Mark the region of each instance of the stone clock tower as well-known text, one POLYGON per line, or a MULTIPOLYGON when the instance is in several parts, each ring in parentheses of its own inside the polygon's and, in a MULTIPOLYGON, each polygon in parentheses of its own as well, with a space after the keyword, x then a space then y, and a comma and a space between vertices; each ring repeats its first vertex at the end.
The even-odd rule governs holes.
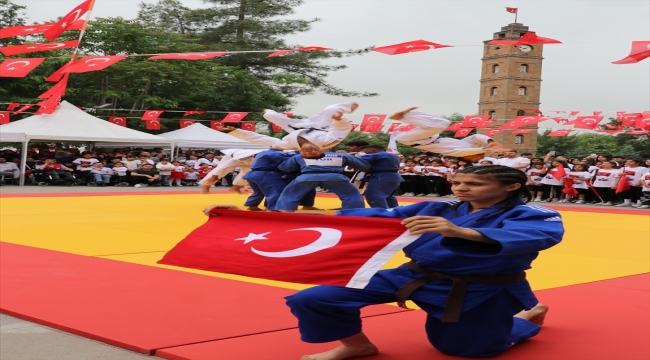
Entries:
MULTIPOLYGON (((479 115, 488 115, 497 120, 493 127, 504 123, 522 115, 535 116, 539 115, 532 110, 539 110, 542 66, 543 45, 539 44, 527 45, 488 45, 485 41, 480 84, 479 115)), ((535 154, 537 145, 537 124, 522 127, 519 129, 532 129, 530 133, 515 135, 511 134, 514 130, 505 130, 493 136, 496 141, 508 147, 514 148, 521 152, 530 152, 535 154)), ((516 40, 529 31, 527 26, 519 23, 512 23, 495 33, 493 39, 506 40, 516 40)), ((487 129, 480 129, 481 134, 487 129)))

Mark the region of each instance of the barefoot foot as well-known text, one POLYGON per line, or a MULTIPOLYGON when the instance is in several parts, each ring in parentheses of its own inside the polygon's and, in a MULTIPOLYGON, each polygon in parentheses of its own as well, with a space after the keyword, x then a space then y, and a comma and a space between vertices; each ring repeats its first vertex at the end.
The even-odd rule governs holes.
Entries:
POLYGON ((368 344, 363 346, 355 347, 343 345, 329 351, 317 354, 303 356, 300 360, 341 360, 358 357, 371 356, 378 354, 378 348, 372 344, 368 344))
POLYGON ((312 206, 302 206, 301 210, 322 210, 322 209, 312 206))
POLYGON ((526 311, 522 311, 515 316, 529 321, 540 326, 543 325, 545 317, 549 309, 548 305, 542 304, 538 304, 530 310, 526 311))

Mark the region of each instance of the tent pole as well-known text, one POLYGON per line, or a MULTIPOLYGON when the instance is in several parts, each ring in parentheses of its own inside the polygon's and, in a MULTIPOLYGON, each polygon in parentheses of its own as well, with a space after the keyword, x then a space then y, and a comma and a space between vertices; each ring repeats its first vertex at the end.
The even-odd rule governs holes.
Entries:
POLYGON ((25 184, 25 179, 26 173, 25 175, 26 167, 26 161, 28 148, 29 138, 26 138, 24 143, 23 144, 21 155, 21 164, 20 166, 21 168, 19 180, 19 186, 24 186, 25 184))

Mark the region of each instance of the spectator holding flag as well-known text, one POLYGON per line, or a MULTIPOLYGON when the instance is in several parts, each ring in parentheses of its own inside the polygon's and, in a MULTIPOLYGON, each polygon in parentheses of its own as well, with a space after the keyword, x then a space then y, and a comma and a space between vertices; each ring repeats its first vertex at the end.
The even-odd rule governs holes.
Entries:
POLYGON ((551 162, 551 167, 546 167, 546 171, 541 174, 545 175, 541 181, 543 185, 544 192, 550 196, 546 201, 551 201, 556 203, 560 202, 560 199, 563 193, 562 191, 564 186, 564 179, 566 176, 566 169, 569 167, 565 160, 557 160, 557 159, 551 162))
POLYGON ((602 201, 596 205, 612 206, 615 195, 615 191, 617 184, 617 178, 620 172, 620 171, 616 169, 618 163, 611 161, 603 161, 597 162, 598 170, 596 170, 592 181, 593 185, 602 201))
POLYGON ((648 168, 638 166, 641 161, 633 159, 629 159, 625 161, 625 165, 621 170, 616 184, 617 188, 616 193, 621 193, 624 202, 615 206, 622 207, 633 207, 641 205, 642 190, 642 186, 637 186, 644 174, 648 172, 648 168))

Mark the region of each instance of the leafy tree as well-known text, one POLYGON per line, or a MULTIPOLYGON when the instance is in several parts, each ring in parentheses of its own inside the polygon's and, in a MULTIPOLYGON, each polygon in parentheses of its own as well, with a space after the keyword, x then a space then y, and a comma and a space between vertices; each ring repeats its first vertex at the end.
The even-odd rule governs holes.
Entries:
MULTIPOLYGON (((21 26, 26 24, 24 16, 26 15, 23 10, 27 7, 15 4, 9 0, 0 0, 0 28, 10 27, 15 26, 21 26)), ((21 40, 17 38, 7 38, 5 39, 0 39, 0 46, 21 44, 21 40)))

